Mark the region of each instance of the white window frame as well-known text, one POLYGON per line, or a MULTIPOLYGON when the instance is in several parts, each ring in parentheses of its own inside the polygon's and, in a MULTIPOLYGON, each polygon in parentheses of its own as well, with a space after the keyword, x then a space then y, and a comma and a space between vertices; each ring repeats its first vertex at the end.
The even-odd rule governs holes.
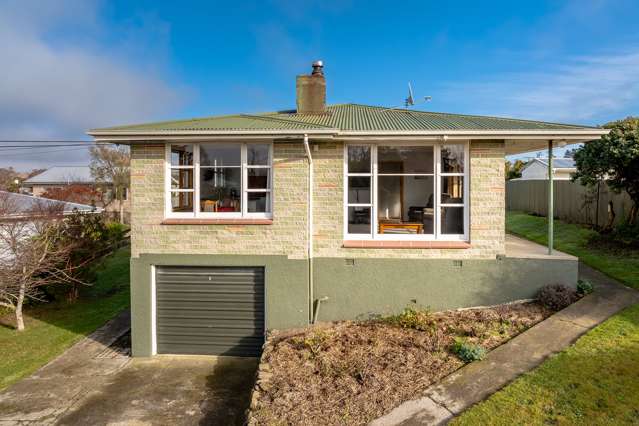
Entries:
POLYGON ((377 240, 382 241, 387 240, 396 241, 400 240, 419 241, 469 241, 470 204, 469 193, 470 183, 469 179, 470 173, 469 140, 464 140, 441 142, 399 142, 393 141, 362 143, 344 143, 343 174, 344 187, 343 192, 343 234, 345 240, 377 240), (433 173, 415 173, 405 174, 412 176, 416 175, 433 176, 435 196, 433 202, 434 219, 434 234, 379 234, 378 211, 378 193, 377 189, 378 181, 378 159, 377 152, 379 146, 433 146, 434 166, 433 173), (464 145, 464 173, 441 173, 441 147, 445 145, 464 145), (358 176, 370 176, 371 180, 371 202, 367 204, 348 204, 348 178, 358 176), (461 207, 464 207, 464 234, 441 234, 441 207, 461 207), (371 173, 348 173, 348 146, 369 146, 371 150, 371 173), (371 232, 366 234, 349 234, 348 229, 348 207, 371 207, 371 232), (441 204, 441 181, 443 176, 463 176, 463 204, 441 204))
POLYGON ((273 144, 269 142, 219 142, 225 144, 235 144, 241 147, 241 166, 233 166, 241 169, 241 212, 200 212, 200 145, 205 144, 214 144, 218 142, 186 142, 165 143, 165 218, 224 219, 273 219, 273 144), (193 166, 171 166, 171 145, 193 145, 193 166), (193 189, 177 190, 171 189, 171 169, 193 169, 193 189), (171 197, 171 192, 192 192, 194 197, 193 204, 194 212, 172 212, 171 197), (247 161, 247 147, 253 145, 269 145, 269 156, 267 165, 249 165, 247 161), (269 169, 267 189, 248 189, 248 169, 258 169, 269 169), (248 212, 248 193, 266 193, 268 201, 268 212, 248 212))

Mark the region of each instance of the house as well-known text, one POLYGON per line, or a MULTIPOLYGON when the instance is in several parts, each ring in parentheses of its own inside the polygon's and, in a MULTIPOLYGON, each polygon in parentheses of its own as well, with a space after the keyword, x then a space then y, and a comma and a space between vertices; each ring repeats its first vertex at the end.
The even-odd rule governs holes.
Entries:
MULTIPOLYGON (((34 196, 52 195, 57 192, 55 196, 65 200, 97 205, 115 216, 120 212, 119 200, 114 199, 112 187, 108 183, 105 187, 98 184, 92 174, 89 166, 53 166, 41 173, 23 181, 21 185, 22 190, 34 196), (84 193, 76 190, 83 187, 88 190, 84 193), (71 188, 72 194, 65 193, 65 188, 71 188)), ((125 190, 122 208, 127 216, 131 207, 128 199, 128 191, 125 190)))
POLYGON ((558 253, 546 256, 543 247, 505 237, 504 156, 542 149, 554 139, 574 143, 597 139, 607 131, 598 128, 524 120, 419 111, 352 104, 326 105, 326 81, 321 63, 314 63, 312 74, 296 77, 296 109, 258 114, 238 114, 89 130, 96 141, 129 144, 131 149, 132 249, 131 269, 133 355, 146 356, 165 353, 190 354, 258 355, 265 330, 305 326, 312 322, 362 318, 397 312, 408 306, 427 306, 435 310, 500 303, 532 297, 540 286, 550 283, 576 284, 578 259, 558 253))
POLYGON ((85 213, 100 213, 102 209, 93 206, 50 199, 23 194, 15 193, 4 191, 0 191, 0 220, 25 220, 34 219, 46 214, 69 215, 76 212, 85 213))
POLYGON ((11 249, 16 240, 19 241, 23 238, 31 237, 38 234, 38 224, 79 212, 86 214, 100 213, 101 209, 92 206, 55 200, 23 194, 0 191, 0 260, 6 261, 15 259, 15 253, 11 249))
POLYGON ((49 168, 43 172, 27 179, 22 182, 21 187, 27 192, 35 196, 40 196, 52 189, 58 189, 72 185, 80 185, 95 186, 96 183, 88 166, 55 166, 49 168))
MULTIPOLYGON (((521 177, 516 180, 548 180, 548 158, 536 158, 529 161, 521 170, 521 177)), ((553 158, 553 179, 558 180, 569 180, 572 173, 576 172, 575 161, 571 158, 553 158)))

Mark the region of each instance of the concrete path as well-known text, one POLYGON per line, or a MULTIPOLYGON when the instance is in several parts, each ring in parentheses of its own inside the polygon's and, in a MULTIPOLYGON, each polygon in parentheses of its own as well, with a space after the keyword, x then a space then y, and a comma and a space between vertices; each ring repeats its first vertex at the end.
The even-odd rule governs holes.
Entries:
POLYGON ((154 425, 158 424, 189 425, 243 424, 257 365, 257 359, 196 356, 160 356, 152 358, 130 358, 127 338, 130 325, 130 316, 127 312, 120 315, 29 377, 0 392, 0 426, 17 425, 50 425, 54 424, 75 425, 154 425))
POLYGON ((468 364, 426 390, 422 398, 405 402, 386 415, 372 422, 370 426, 405 425, 435 425, 444 424, 474 404, 484 400, 522 374, 541 364, 549 355, 559 352, 573 343, 582 335, 592 328, 626 307, 639 302, 639 292, 626 287, 587 266, 580 264, 580 278, 591 281, 595 286, 595 292, 545 320, 501 346, 490 352, 484 360, 468 364))

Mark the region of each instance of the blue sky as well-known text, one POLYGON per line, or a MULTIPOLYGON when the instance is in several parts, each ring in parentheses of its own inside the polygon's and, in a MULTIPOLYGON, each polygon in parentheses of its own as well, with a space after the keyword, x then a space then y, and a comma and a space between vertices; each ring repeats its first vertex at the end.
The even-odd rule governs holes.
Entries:
MULTIPOLYGON (((595 125, 637 113, 639 100, 639 1, 581 1, 417 2, 297 1, 248 2, 103 1, 81 0, 37 1, 0 0, 0 53, 6 60, 5 77, 0 83, 0 138, 85 139, 84 130, 97 126, 226 113, 267 111, 295 106, 295 75, 309 71, 312 60, 324 59, 329 103, 351 102, 390 106, 400 104, 406 95, 406 84, 410 80, 417 96, 432 96, 432 101, 420 108, 437 111, 508 116, 595 125)), ((81 163, 87 159, 83 150, 28 157, 5 156, 0 163, 22 168, 53 163, 81 163)))

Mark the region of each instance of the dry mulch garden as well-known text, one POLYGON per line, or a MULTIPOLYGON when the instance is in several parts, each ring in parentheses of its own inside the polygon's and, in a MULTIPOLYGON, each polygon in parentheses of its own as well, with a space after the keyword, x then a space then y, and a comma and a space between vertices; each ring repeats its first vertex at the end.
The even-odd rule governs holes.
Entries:
POLYGON ((320 424, 325 425, 364 424, 388 412, 404 401, 416 398, 429 386, 464 365, 462 346, 481 357, 485 351, 496 347, 549 316, 554 312, 535 302, 486 308, 432 313, 423 310, 407 309, 400 315, 361 322, 346 321, 316 326, 293 333, 272 334, 265 348, 250 417, 250 424, 320 424))

